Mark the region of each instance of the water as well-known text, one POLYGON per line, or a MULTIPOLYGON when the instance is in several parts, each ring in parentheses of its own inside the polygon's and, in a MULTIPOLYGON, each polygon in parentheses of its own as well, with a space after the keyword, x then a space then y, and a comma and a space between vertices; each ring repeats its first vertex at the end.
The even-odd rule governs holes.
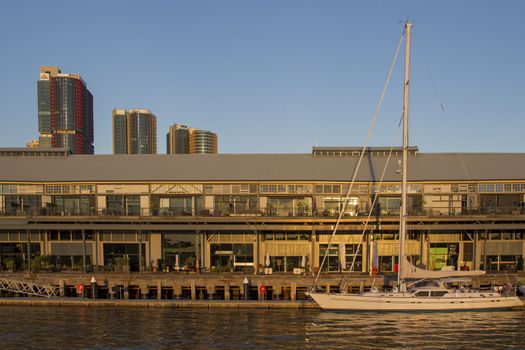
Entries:
POLYGON ((271 310, 136 308, 22 307, 1 306, 2 324, 0 328, 0 349, 38 348, 43 349, 81 349, 88 348, 103 349, 116 348, 139 349, 245 349, 374 349, 381 348, 480 349, 484 348, 511 349, 525 348, 525 310, 492 312, 394 313, 337 313, 314 310, 271 310))

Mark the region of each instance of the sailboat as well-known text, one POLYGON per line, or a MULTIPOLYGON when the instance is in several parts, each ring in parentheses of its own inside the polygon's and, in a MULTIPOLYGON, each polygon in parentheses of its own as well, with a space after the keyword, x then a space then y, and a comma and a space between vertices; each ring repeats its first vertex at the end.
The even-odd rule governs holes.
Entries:
POLYGON ((398 284, 390 291, 385 292, 379 291, 375 288, 368 292, 363 292, 359 294, 339 293, 325 293, 317 291, 314 287, 308 294, 322 309, 339 310, 383 311, 464 310, 497 309, 523 306, 522 302, 511 290, 504 292, 494 290, 482 291, 465 288, 455 288, 451 285, 469 281, 468 277, 482 275, 486 271, 431 271, 422 269, 413 265, 408 259, 405 253, 405 240, 407 229, 407 196, 408 144, 408 105, 410 58, 410 44, 412 23, 405 21, 405 67, 403 117, 402 191, 401 202, 399 251, 398 284), (410 285, 406 280, 418 280, 410 285), (422 284, 423 280, 427 284, 422 284))

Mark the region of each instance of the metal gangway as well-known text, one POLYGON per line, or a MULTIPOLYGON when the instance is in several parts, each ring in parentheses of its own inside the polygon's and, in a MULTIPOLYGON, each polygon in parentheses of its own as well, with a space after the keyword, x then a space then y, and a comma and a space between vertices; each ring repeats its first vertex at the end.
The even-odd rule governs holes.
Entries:
POLYGON ((54 297, 59 295, 60 288, 49 285, 39 285, 28 281, 24 281, 7 279, 0 279, 0 290, 23 294, 49 298, 54 297))

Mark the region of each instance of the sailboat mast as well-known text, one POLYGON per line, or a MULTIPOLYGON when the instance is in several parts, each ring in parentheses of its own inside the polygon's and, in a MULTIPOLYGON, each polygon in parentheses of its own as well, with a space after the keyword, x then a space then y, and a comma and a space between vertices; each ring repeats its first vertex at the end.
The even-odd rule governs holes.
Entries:
POLYGON ((402 275, 402 270, 403 263, 406 258, 405 253, 405 241, 407 228, 406 221, 408 211, 407 194, 408 153, 408 147, 409 143, 408 134, 409 92, 410 58, 411 34, 411 29, 412 25, 408 20, 405 24, 406 39, 405 54, 405 67, 404 90, 403 113, 403 127, 402 178, 402 186, 401 191, 402 195, 401 199, 400 228, 399 256, 398 265, 398 284, 400 283, 402 275))

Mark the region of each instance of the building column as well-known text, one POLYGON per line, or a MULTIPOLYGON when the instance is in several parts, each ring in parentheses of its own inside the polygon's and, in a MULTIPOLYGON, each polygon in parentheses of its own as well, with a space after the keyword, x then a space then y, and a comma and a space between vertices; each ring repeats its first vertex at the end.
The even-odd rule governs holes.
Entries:
MULTIPOLYGON (((420 257, 420 264, 424 265, 424 251, 425 233, 422 231, 420 231, 419 240, 420 249, 419 253, 420 257)), ((428 266, 425 267, 428 269, 428 266)))
POLYGON ((225 300, 231 300, 230 285, 229 281, 224 284, 224 294, 225 300))
MULTIPOLYGON (((195 234, 196 234, 196 245, 195 247, 196 257, 195 261, 197 274, 201 266, 200 260, 201 260, 200 241, 200 232, 197 230, 195 234)), ((192 300, 194 300, 193 297, 192 300)))
POLYGON ((142 230, 138 230, 138 243, 139 261, 139 273, 142 273, 143 271, 142 250, 142 230))
POLYGON ((257 275, 259 271, 258 272, 259 268, 260 244, 259 234, 257 230, 255 228, 254 230, 255 240, 254 259, 254 275, 257 275))
POLYGON ((193 281, 191 281, 191 287, 190 285, 191 291, 191 300, 196 300, 196 283, 193 279, 193 281))
POLYGON ((477 257, 477 250, 478 252, 477 246, 479 237, 479 231, 475 231, 477 232, 473 233, 473 251, 472 255, 473 255, 472 269, 475 270, 479 270, 479 263, 477 257))
MULTIPOLYGON (((48 255, 48 235, 47 230, 44 230, 43 237, 42 242, 43 240, 43 250, 42 248, 43 255, 48 255)), ((40 237, 42 237, 42 232, 40 229, 40 237)))
POLYGON ((291 282, 291 283, 290 300, 295 301, 296 299, 297 287, 297 283, 295 282, 291 282))
POLYGON ((86 274, 86 243, 85 230, 83 227, 81 230, 83 248, 82 253, 83 253, 82 258, 82 262, 83 274, 86 274))
POLYGON ((162 299, 162 282, 163 281, 159 280, 157 282, 157 299, 160 300, 162 299))
POLYGON ((27 242, 27 252, 28 256, 27 260, 28 264, 28 268, 27 269, 30 274, 31 270, 31 231, 28 227, 26 230, 27 242))
POLYGON ((316 258, 315 254, 316 238, 316 232, 313 228, 312 230, 311 239, 311 252, 309 261, 309 265, 310 271, 313 276, 316 274, 314 270, 315 268, 315 262, 316 258))
POLYGON ((430 228, 426 233, 426 261, 425 266, 426 264, 426 269, 430 270, 430 232, 430 228))

